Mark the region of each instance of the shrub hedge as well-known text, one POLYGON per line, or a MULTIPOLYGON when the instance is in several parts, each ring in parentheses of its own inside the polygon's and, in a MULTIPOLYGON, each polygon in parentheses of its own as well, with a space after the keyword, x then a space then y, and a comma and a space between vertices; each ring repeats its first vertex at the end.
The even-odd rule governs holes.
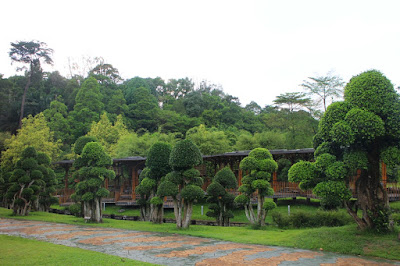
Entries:
POLYGON ((284 214, 277 212, 272 212, 272 218, 275 224, 277 224, 279 228, 291 228, 320 227, 324 226, 333 227, 346 225, 352 222, 352 218, 343 213, 335 211, 318 211, 313 213, 309 212, 299 211, 290 215, 284 214))

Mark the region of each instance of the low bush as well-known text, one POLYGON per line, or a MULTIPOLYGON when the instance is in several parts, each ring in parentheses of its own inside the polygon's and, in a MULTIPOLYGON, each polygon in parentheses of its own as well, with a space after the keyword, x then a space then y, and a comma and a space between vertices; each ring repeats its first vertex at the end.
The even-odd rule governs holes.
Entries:
POLYGON ((400 226, 400 213, 393 213, 392 216, 392 218, 395 224, 398 224, 396 225, 400 226))
POLYGON ((288 215, 276 212, 272 213, 272 217, 273 221, 277 224, 279 228, 286 228, 291 227, 296 228, 319 227, 326 226, 330 227, 334 227, 346 225, 352 222, 351 218, 343 213, 335 211, 318 211, 313 213, 300 211, 292 214, 290 216, 288 215))
POLYGON ((77 203, 73 204, 68 207, 68 209, 71 213, 72 214, 76 216, 77 217, 82 217, 82 209, 81 204, 77 203))
POLYGON ((284 215, 278 212, 273 212, 271 216, 272 216, 273 222, 277 224, 279 228, 286 228, 290 226, 290 220, 288 215, 284 215))

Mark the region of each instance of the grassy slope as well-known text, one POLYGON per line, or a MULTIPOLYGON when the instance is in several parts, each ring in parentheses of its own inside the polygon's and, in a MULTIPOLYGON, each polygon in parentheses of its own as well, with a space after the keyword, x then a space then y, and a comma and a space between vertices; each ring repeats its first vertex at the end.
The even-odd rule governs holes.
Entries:
MULTIPOLYGON (((138 222, 104 219, 104 224, 89 224, 94 226, 120 228, 124 229, 149 231, 175 233, 196 236, 212 238, 243 243, 284 246, 308 249, 321 249, 328 251, 337 252, 346 254, 372 256, 390 259, 400 260, 400 243, 397 239, 399 228, 397 227, 395 233, 384 235, 379 235, 363 232, 359 232, 354 224, 346 226, 333 228, 324 227, 320 228, 282 230, 272 226, 270 226, 262 230, 254 230, 248 227, 221 227, 199 226, 191 226, 188 230, 177 229, 175 224, 166 224, 158 225, 147 222, 138 222)), ((59 222, 71 224, 85 224, 82 218, 78 218, 70 216, 39 212, 33 212, 27 217, 17 217, 21 219, 36 220, 54 222, 59 222)), ((11 216, 11 211, 0 207, 0 217, 10 218, 18 218, 11 216)))
POLYGON ((4 235, 0 235, 0 265, 83 265, 155 265, 101 253, 72 247, 63 246, 45 242, 17 237, 4 235))

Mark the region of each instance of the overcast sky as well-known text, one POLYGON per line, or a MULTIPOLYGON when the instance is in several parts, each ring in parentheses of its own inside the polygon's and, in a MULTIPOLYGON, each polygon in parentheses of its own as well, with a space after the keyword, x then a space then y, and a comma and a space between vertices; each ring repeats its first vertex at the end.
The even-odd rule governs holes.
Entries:
POLYGON ((54 67, 46 70, 57 70, 67 76, 67 57, 78 58, 85 56, 100 56, 117 68, 124 80, 135 76, 146 77, 179 78, 187 76, 197 81, 204 79, 222 86, 225 92, 238 97, 243 105, 255 100, 261 107, 270 104, 280 93, 301 91, 299 84, 309 76, 322 75, 332 71, 347 81, 354 75, 369 69, 379 69, 396 85, 400 85, 400 0, 337 0, 333 1, 317 0, 233 1, 211 0, 193 1, 189 0, 103 1, 74 0, 64 1, 21 0, 17 1, 1 0, 0 72, 7 77, 16 73, 8 54, 11 42, 37 40, 47 43, 54 51, 54 67))

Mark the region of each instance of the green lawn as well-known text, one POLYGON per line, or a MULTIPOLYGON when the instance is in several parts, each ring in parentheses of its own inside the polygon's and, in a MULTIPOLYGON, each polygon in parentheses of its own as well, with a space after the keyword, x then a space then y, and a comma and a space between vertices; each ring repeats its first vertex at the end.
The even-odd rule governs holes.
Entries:
MULTIPOLYGON (((282 199, 278 200, 278 207, 274 210, 269 213, 266 219, 266 223, 272 223, 272 219, 270 214, 273 212, 288 213, 288 205, 290 205, 290 209, 291 213, 302 211, 314 211, 319 208, 315 206, 310 206, 300 203, 305 202, 305 199, 300 198, 295 202, 292 201, 292 197, 287 199, 282 199)), ((132 216, 140 216, 140 211, 138 207, 122 206, 107 205, 105 211, 103 211, 104 214, 108 214, 132 216)), ((207 203, 200 204, 194 204, 192 218, 194 220, 206 220, 213 221, 216 219, 206 216, 206 213, 209 211, 207 203), (203 216, 201 213, 201 206, 203 206, 203 216)), ((249 223, 246 217, 243 209, 238 209, 233 211, 235 217, 230 221, 234 222, 238 222, 249 223)), ((163 217, 174 219, 174 214, 173 209, 166 209, 163 217)), ((59 205, 53 205, 52 208, 59 208, 59 205)), ((319 200, 312 199, 313 203, 314 202, 319 200)), ((344 210, 338 210, 341 212, 347 212, 344 210)))
MULTIPOLYGON (((269 226, 261 230, 254 230, 249 227, 223 227, 201 226, 200 225, 192 226, 188 230, 177 229, 175 225, 170 223, 159 225, 146 222, 138 222, 107 219, 101 224, 89 224, 95 226, 147 231, 174 233, 211 238, 242 243, 283 246, 317 250, 321 248, 326 251, 337 252, 346 254, 357 255, 374 256, 389 259, 400 260, 400 243, 397 238, 400 228, 396 227, 395 232, 389 234, 381 235, 358 231, 355 224, 339 227, 329 227, 285 230, 279 229, 274 226, 269 226)), ((84 219, 71 216, 40 212, 33 212, 27 217, 13 217, 10 210, 0 208, 0 217, 43 221, 85 225, 84 219)), ((312 208, 316 207, 304 206, 312 208)))
POLYGON ((155 265, 147 263, 105 254, 98 252, 91 251, 78 248, 70 247, 29 239, 4 235, 0 235, 0 265, 155 265))

